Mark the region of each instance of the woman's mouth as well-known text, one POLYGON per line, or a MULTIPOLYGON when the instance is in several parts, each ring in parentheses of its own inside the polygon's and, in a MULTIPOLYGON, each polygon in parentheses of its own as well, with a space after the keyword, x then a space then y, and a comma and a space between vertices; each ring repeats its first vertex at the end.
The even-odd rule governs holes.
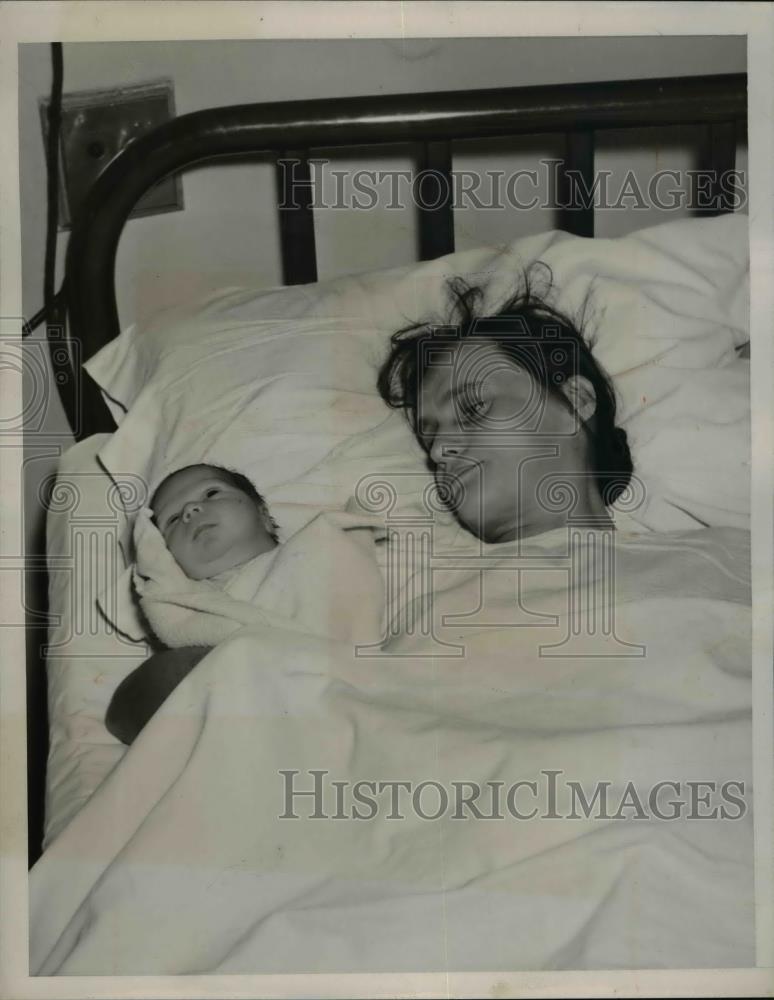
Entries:
POLYGON ((444 467, 442 471, 442 475, 449 478, 454 481, 462 481, 472 473, 477 472, 480 468, 479 463, 459 464, 454 467, 444 467))
POLYGON ((437 479, 438 486, 445 498, 444 501, 451 510, 457 510, 465 500, 470 498, 472 491, 476 490, 475 475, 481 475, 481 466, 477 463, 466 463, 453 466, 446 466, 440 469, 437 479), (474 477, 471 484, 471 473, 474 477))

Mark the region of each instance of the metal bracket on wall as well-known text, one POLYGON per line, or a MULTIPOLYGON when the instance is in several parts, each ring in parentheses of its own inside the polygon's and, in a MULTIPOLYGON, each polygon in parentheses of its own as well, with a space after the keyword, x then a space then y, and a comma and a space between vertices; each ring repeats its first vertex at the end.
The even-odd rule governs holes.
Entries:
MULTIPOLYGON (((115 155, 131 142, 175 116, 173 84, 171 80, 158 80, 148 83, 106 90, 94 90, 70 93, 63 96, 59 158, 60 192, 59 229, 69 228, 94 181, 115 155)), ((132 211, 130 218, 180 210, 184 207, 181 177, 173 176, 161 181, 143 196, 132 211)), ((44 140, 47 132, 48 99, 42 99, 39 104, 44 140)))

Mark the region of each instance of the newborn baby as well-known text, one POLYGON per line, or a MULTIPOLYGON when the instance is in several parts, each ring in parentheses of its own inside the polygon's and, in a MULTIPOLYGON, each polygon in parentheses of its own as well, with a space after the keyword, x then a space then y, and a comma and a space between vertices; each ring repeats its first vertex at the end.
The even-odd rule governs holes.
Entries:
MULTIPOLYGON (((277 527, 263 499, 249 479, 241 474, 218 466, 199 464, 183 468, 166 477, 156 490, 150 502, 153 520, 163 537, 167 547, 186 576, 193 580, 226 579, 230 571, 278 546, 277 527)), ((152 715, 176 686, 212 648, 205 645, 190 645, 156 652, 120 684, 111 701, 106 718, 107 729, 122 742, 130 744, 152 715)))
POLYGON ((168 476, 155 491, 150 503, 154 521, 176 561, 188 577, 194 580, 212 579, 274 548, 278 543, 277 526, 269 513, 265 502, 247 477, 221 467, 201 464, 186 467, 168 476))
POLYGON ((280 546, 277 527, 261 495, 244 475, 216 466, 199 464, 174 471, 157 487, 148 507, 139 512, 134 529, 136 564, 131 572, 134 592, 146 621, 144 631, 134 602, 125 602, 125 619, 116 621, 116 627, 130 638, 141 639, 149 624, 156 637, 169 648, 154 654, 120 684, 109 707, 105 723, 111 734, 129 744, 183 677, 217 644, 247 626, 300 632, 351 645, 380 643, 385 589, 374 553, 374 543, 385 531, 375 517, 343 512, 322 512, 280 546))

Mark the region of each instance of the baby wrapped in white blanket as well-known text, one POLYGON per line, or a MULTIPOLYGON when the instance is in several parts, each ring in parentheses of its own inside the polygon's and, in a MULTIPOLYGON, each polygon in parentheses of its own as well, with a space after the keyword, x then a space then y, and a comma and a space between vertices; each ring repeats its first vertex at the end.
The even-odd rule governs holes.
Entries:
POLYGON ((197 465, 175 471, 162 482, 148 506, 139 511, 134 530, 136 562, 129 572, 142 614, 132 600, 124 600, 117 617, 120 630, 133 638, 142 638, 147 629, 141 615, 172 654, 158 653, 125 680, 116 693, 108 713, 107 727, 124 742, 129 742, 173 688, 211 648, 248 625, 290 630, 350 644, 379 644, 383 635, 384 589, 374 550, 377 539, 385 537, 381 524, 373 518, 344 512, 322 513, 280 545, 276 526, 261 496, 244 476, 215 466, 197 465))

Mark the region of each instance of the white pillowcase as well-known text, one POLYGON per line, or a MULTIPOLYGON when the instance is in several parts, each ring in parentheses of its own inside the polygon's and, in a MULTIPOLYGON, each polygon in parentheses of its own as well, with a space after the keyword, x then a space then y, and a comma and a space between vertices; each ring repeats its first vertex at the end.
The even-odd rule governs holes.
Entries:
POLYGON ((590 291, 586 330, 593 335, 595 356, 612 376, 621 401, 620 422, 629 433, 637 474, 647 490, 643 506, 631 513, 650 528, 667 530, 706 523, 745 526, 749 515, 749 391, 735 351, 748 340, 747 286, 748 258, 747 217, 728 215, 710 219, 680 220, 617 239, 584 239, 555 231, 519 240, 505 247, 467 251, 433 261, 311 285, 268 290, 231 289, 163 315, 142 330, 130 328, 87 363, 87 370, 102 388, 120 425, 98 456, 114 478, 143 476, 152 490, 173 468, 204 461, 235 467, 252 478, 274 508, 281 525, 290 533, 321 508, 342 506, 363 477, 390 476, 400 503, 416 503, 422 491, 415 477, 427 476, 424 460, 399 413, 388 413, 375 390, 375 378, 393 330, 448 310, 444 279, 458 274, 489 286, 485 305, 491 309, 515 289, 524 268, 537 259, 549 264, 554 276, 553 303, 568 313, 577 315, 590 291))

